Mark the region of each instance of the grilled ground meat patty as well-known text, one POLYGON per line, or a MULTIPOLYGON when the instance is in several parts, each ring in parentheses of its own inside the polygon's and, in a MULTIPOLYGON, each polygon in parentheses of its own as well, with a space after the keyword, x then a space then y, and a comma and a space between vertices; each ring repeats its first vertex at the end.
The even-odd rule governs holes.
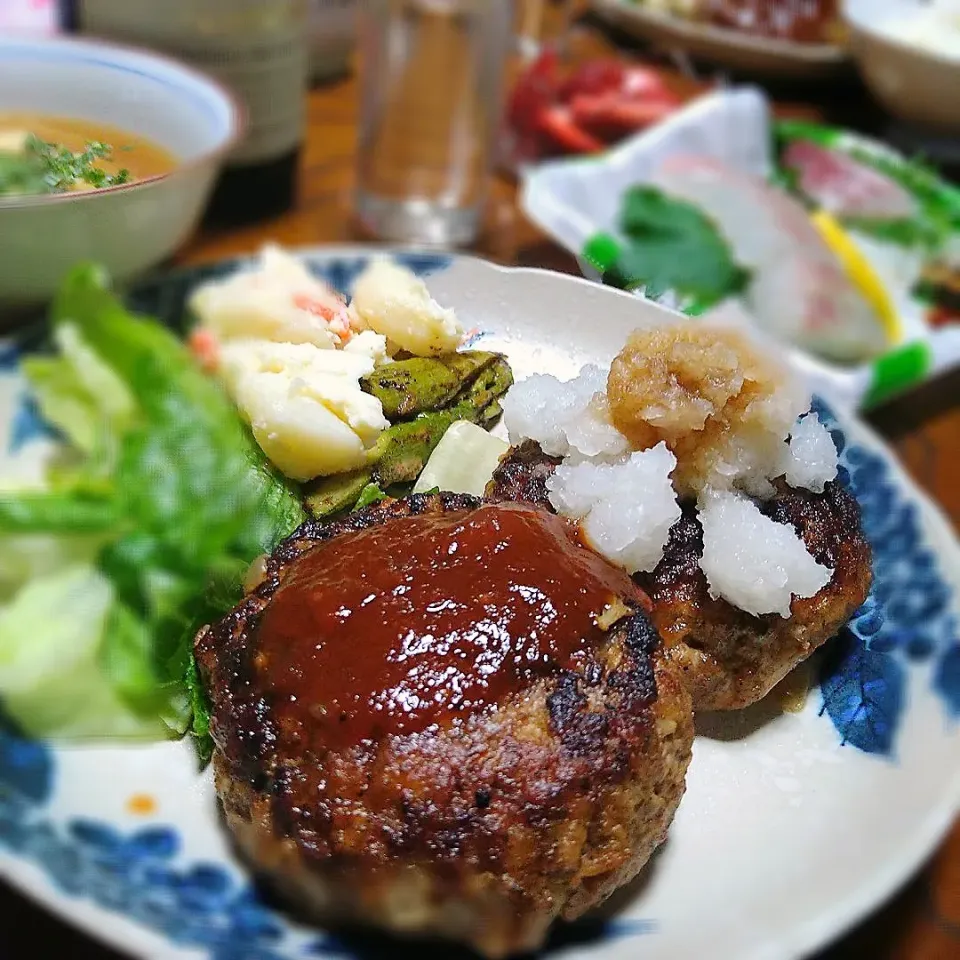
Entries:
POLYGON ((511 448, 502 458, 485 492, 488 497, 494 500, 526 501, 551 511, 546 484, 563 458, 546 455, 536 441, 526 440, 519 445, 511 448))
MULTIPOLYGON (((634 577, 654 602, 652 618, 663 639, 668 659, 681 669, 696 710, 739 709, 758 701, 798 664, 836 633, 864 601, 871 581, 870 550, 861 530, 859 508, 853 496, 837 481, 828 483, 822 495, 777 482, 777 493, 771 500, 759 502, 760 509, 774 520, 792 525, 816 560, 835 569, 831 582, 812 598, 793 598, 789 620, 773 614, 756 617, 710 596, 707 581, 698 564, 703 550, 703 532, 693 503, 683 504, 683 516, 673 527, 661 561, 652 573, 634 577)), ((504 456, 486 492, 493 499, 512 499, 519 496, 551 510, 545 483, 559 461, 544 454, 536 443, 528 441, 504 456)))
POLYGON ((229 825, 246 856, 281 889, 323 921, 363 922, 398 932, 458 939, 492 958, 537 948, 555 917, 576 918, 634 876, 663 839, 681 797, 693 738, 690 700, 648 617, 649 601, 629 578, 577 543, 565 521, 526 504, 489 504, 467 496, 436 494, 384 502, 328 525, 307 522, 268 559, 264 581, 225 619, 201 631, 194 645, 199 668, 211 701, 217 787, 229 825))

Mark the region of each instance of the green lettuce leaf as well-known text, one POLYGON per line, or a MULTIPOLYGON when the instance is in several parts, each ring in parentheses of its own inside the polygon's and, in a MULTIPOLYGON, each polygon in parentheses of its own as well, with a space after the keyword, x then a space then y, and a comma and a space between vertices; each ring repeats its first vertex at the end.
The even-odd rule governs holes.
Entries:
POLYGON ((191 729, 201 766, 205 766, 212 756, 214 745, 211 733, 210 712, 210 704, 199 675, 199 671, 195 659, 191 653, 186 674, 186 685, 189 693, 192 721, 191 729))
MULTIPOLYGON (((101 621, 88 620, 83 642, 97 648, 87 667, 97 675, 111 707, 100 714, 101 731, 88 719, 81 729, 110 736, 117 729, 111 717, 136 722, 179 735, 188 728, 194 696, 184 678, 190 661, 192 639, 199 626, 226 613, 242 595, 242 576, 251 561, 292 531, 305 518, 298 490, 271 467, 220 387, 198 369, 183 343, 159 322, 130 315, 108 288, 104 273, 95 267, 81 266, 69 275, 51 309, 57 354, 28 361, 27 371, 43 413, 58 427, 76 456, 77 466, 49 475, 54 484, 45 492, 4 493, 0 498, 0 538, 47 538, 46 561, 56 559, 51 540, 60 542, 64 558, 73 554, 70 543, 97 544, 92 564, 110 590, 110 604, 101 621)), ((47 644, 43 629, 31 633, 30 643, 47 644)), ((50 717, 42 725, 49 735, 57 731, 50 717)), ((64 730, 74 729, 66 713, 62 714, 64 730)))
POLYGON ((21 493, 5 492, 0 495, 0 535, 19 533, 58 533, 64 535, 89 534, 101 534, 117 529, 124 519, 120 504, 115 497, 102 497, 92 496, 83 491, 71 492, 44 492, 29 491, 21 493))
POLYGON ((368 483, 363 489, 353 509, 355 511, 362 509, 386 498, 387 494, 375 483, 368 483))
POLYGON ((105 465, 110 462, 111 439, 121 434, 132 419, 135 409, 135 399, 127 385, 84 342, 73 324, 65 322, 54 329, 53 338, 59 353, 55 356, 40 355, 25 358, 21 368, 31 386, 41 412, 45 419, 60 431, 75 448, 90 457, 101 457, 105 465))
POLYGON ((61 739, 98 737, 153 738, 162 735, 164 729, 158 716, 142 717, 125 708, 99 661, 101 643, 113 603, 113 590, 108 580, 91 566, 73 566, 27 583, 0 611, 0 693, 5 711, 26 734, 37 737, 55 736, 61 739))

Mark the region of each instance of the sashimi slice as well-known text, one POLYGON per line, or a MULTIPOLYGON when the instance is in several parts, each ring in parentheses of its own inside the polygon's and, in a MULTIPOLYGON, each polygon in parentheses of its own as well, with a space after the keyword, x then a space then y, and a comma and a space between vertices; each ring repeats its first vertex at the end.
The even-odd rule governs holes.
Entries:
POLYGON ((705 157, 674 156, 661 165, 649 182, 664 192, 697 205, 712 218, 731 245, 736 260, 754 273, 743 299, 760 326, 802 348, 839 362, 859 362, 879 354, 887 345, 886 335, 875 313, 845 273, 840 262, 811 223, 804 207, 792 198, 762 181, 705 157))
POLYGON ((788 145, 782 156, 782 163, 797 174, 799 187, 804 194, 829 212, 837 216, 884 220, 908 219, 918 215, 916 200, 902 186, 883 174, 841 153, 807 141, 799 140, 788 145))

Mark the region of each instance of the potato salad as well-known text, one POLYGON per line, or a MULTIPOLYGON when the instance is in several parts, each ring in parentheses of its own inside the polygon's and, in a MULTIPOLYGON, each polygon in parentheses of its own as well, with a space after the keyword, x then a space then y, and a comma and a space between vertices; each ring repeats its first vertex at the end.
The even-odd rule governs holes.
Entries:
POLYGON ((273 245, 266 248, 253 268, 200 287, 190 300, 190 308, 199 321, 190 341, 206 368, 219 377, 265 454, 288 477, 301 482, 359 469, 368 463, 380 437, 390 425, 379 398, 363 389, 360 381, 401 353, 414 357, 436 357, 456 352, 464 336, 453 310, 445 309, 432 299, 423 280, 389 260, 374 260, 356 282, 352 304, 312 275, 303 263, 273 245))

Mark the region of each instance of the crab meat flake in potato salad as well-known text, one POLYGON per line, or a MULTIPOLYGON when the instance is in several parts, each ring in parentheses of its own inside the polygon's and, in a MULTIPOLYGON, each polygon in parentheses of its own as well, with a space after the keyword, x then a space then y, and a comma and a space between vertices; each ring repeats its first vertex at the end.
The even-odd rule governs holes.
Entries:
POLYGON ((343 345, 352 334, 347 303, 341 296, 311 274, 305 265, 276 246, 267 245, 253 268, 201 285, 190 298, 189 307, 201 322, 201 328, 222 342, 234 339, 260 339, 277 342, 311 344, 320 349, 334 349, 343 345))
POLYGON ((385 259, 374 260, 357 280, 352 304, 311 274, 305 264, 275 246, 267 246, 253 268, 201 286, 188 304, 199 322, 189 341, 202 366, 219 377, 266 455, 287 476, 299 482, 364 467, 382 432, 390 426, 379 399, 362 390, 361 380, 402 351, 414 356, 431 357, 456 352, 464 336, 453 310, 445 309, 432 299, 425 284, 411 272, 385 259))

